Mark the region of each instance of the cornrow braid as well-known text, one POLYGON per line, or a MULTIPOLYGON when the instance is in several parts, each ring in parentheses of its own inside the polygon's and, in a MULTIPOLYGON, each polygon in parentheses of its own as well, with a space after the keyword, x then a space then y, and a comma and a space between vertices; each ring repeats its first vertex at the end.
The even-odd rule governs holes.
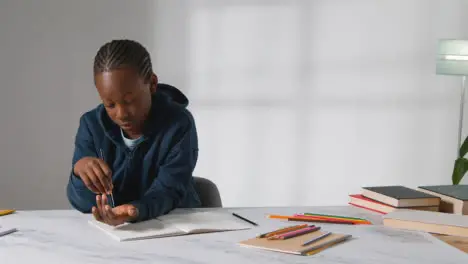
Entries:
POLYGON ((153 73, 151 59, 149 54, 145 47, 136 41, 123 39, 124 40, 113 40, 103 45, 98 51, 94 60, 94 75, 104 72, 110 71, 118 68, 129 67, 135 68, 142 77, 147 81, 148 81, 153 73))

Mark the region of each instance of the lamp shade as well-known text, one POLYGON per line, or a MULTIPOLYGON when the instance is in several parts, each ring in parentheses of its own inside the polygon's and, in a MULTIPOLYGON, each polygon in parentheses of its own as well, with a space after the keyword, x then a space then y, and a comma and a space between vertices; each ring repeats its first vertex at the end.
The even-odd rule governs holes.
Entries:
POLYGON ((459 75, 468 76, 468 40, 444 39, 439 40, 438 47, 438 53, 436 67, 436 73, 440 75, 459 75))

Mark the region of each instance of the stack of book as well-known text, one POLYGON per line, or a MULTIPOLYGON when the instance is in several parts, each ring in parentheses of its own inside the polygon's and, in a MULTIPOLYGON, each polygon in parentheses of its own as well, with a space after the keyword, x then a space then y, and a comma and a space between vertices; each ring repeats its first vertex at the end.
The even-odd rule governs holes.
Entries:
POLYGON ((396 186, 386 186, 364 187, 363 186, 361 194, 351 194, 349 204, 355 206, 383 214, 386 214, 394 211, 398 209, 406 209, 438 212, 441 201, 440 197, 429 193, 403 186, 394 185, 396 186))

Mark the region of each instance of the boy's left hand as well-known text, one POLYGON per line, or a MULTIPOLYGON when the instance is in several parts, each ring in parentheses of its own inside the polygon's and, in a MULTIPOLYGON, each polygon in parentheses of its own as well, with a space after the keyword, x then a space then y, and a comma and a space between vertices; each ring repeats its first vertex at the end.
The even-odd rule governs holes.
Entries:
POLYGON ((106 195, 96 195, 96 201, 97 207, 93 206, 92 211, 93 215, 96 220, 110 225, 115 226, 134 220, 138 216, 138 212, 137 208, 132 205, 128 204, 120 205, 112 209, 108 203, 106 195))

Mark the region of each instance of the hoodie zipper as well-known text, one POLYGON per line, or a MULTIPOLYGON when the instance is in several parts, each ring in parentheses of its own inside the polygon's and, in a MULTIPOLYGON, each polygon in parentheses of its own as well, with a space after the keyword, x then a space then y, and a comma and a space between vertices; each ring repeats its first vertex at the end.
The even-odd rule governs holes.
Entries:
POLYGON ((129 167, 131 166, 134 155, 134 154, 142 143, 146 141, 146 138, 145 138, 136 145, 132 150, 126 149, 126 164, 124 174, 125 179, 127 176, 129 167))

